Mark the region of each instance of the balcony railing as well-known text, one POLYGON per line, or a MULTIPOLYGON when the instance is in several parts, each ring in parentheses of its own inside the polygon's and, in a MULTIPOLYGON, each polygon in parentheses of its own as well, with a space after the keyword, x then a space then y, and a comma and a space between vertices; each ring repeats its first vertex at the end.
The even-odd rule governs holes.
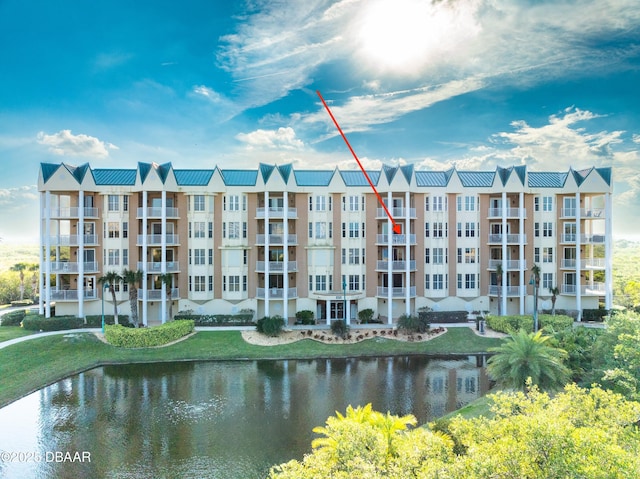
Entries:
MULTIPOLYGON (((163 207, 147 207, 146 210, 147 218, 162 218, 163 214, 163 207)), ((178 208, 172 207, 167 207, 164 209, 165 213, 165 218, 175 219, 179 218, 179 212, 178 208)), ((145 210, 144 206, 137 208, 137 218, 143 218, 145 210)))
MULTIPOLYGON (((285 207, 269 207, 268 212, 269 218, 279 219, 285 218, 285 207)), ((286 218, 293 219, 297 218, 297 208, 288 207, 286 210, 286 218)), ((258 207, 256 210, 256 218, 265 218, 265 207, 258 207)))
MULTIPOLYGON (((274 245, 284 245, 285 235, 281 234, 269 234, 268 237, 269 244, 274 245)), ((290 245, 297 245, 297 234, 290 234, 286 236, 287 242, 290 245)), ((256 234, 256 244, 261 245, 265 244, 265 234, 256 234)))
POLYGON ((50 242, 52 246, 78 246, 80 243, 80 238, 83 238, 85 246, 92 246, 98 244, 98 239, 97 235, 76 235, 64 235, 50 236, 50 242))
POLYGON ((584 244, 604 244, 605 240, 605 235, 603 234, 597 234, 592 235, 581 235, 581 243, 584 244))
MULTIPOLYGON (((506 208, 506 218, 520 218, 520 212, 522 209, 523 216, 526 220, 527 213, 526 212, 526 208, 506 208)), ((502 218, 503 209, 501 208, 489 208, 488 213, 488 218, 502 218)))
POLYGON ((79 292, 84 291, 84 299, 97 299, 96 289, 76 290, 72 290, 50 290, 50 297, 51 301, 78 301, 79 297, 79 292))
MULTIPOLYGON (((380 245, 384 245, 388 244, 389 236, 391 236, 391 240, 392 244, 398 246, 406 244, 407 234, 391 234, 393 235, 383 234, 377 234, 376 237, 376 244, 380 245)), ((414 245, 416 244, 416 234, 409 234, 409 244, 414 245)))
MULTIPOLYGON (((152 289, 146 291, 146 298, 148 301, 161 300, 162 298, 162 290, 158 289, 152 289)), ((171 288, 171 300, 180 298, 179 292, 179 288, 171 288)))
MULTIPOLYGON (((525 245, 527 242, 526 234, 506 234, 506 240, 507 244, 519 244, 521 237, 525 245)), ((503 240, 503 234, 489 234, 488 239, 488 243, 497 244, 495 243, 501 244, 503 240)))
MULTIPOLYGON (((285 288, 257 288, 257 298, 261 299, 265 299, 265 294, 268 293, 269 299, 284 299, 285 288)), ((287 299, 297 298, 297 288, 287 288, 287 299)))
MULTIPOLYGON (((392 271, 406 271, 407 261, 392 261, 391 263, 392 271)), ((388 271, 389 262, 384 260, 378 260, 376 266, 376 270, 383 271, 388 271)), ((416 270, 416 260, 411 260, 407 263, 409 263, 409 268, 412 272, 416 270)))
POLYGON ((591 269, 604 269, 606 265, 606 259, 604 258, 587 258, 581 260, 583 265, 584 265, 584 268, 591 269))
MULTIPOLYGON (((512 297, 519 296, 520 294, 520 286, 507 286, 507 297, 512 297)), ((489 285, 489 293, 488 291, 489 296, 498 296, 498 289, 502 290, 502 286, 494 285, 489 285)))
MULTIPOLYGON (((407 213, 407 208, 401 207, 394 207, 392 208, 388 208, 389 213, 397 220, 401 220, 405 218, 407 213)), ((376 218, 379 219, 387 218, 387 214, 383 208, 377 208, 376 213, 376 218)), ((411 218, 415 218, 417 217, 415 208, 408 208, 409 216, 411 218)))
MULTIPOLYGON (((391 290, 391 294, 393 298, 402 298, 406 297, 407 288, 403 287, 394 287, 390 288, 386 287, 377 287, 377 297, 388 297, 389 290, 391 290)), ((410 286, 408 290, 410 298, 416 296, 416 286, 410 286)))
POLYGON ((523 260, 522 263, 518 260, 506 260, 506 261, 499 259, 491 259, 488 263, 488 270, 495 270, 500 263, 502 266, 503 270, 517 270, 522 269, 527 270, 527 265, 526 260, 523 260))
MULTIPOLYGON (((606 292, 606 287, 605 283, 594 283, 587 285, 581 285, 580 290, 582 296, 604 296, 606 292)), ((578 290, 577 285, 573 284, 563 284, 561 290, 561 294, 572 295, 576 295, 578 290)))
MULTIPOLYGON (((72 218, 79 218, 80 207, 63 207, 61 208, 50 208, 49 210, 51 218, 63 218, 67 219, 72 218)), ((85 218, 96 218, 99 216, 99 212, 98 208, 90 207, 83 207, 83 214, 85 218)), ((46 214, 43 214, 43 217, 46 217, 46 214)))
MULTIPOLYGON (((581 208, 580 213, 581 219, 598 219, 604 217, 604 209, 600 208, 581 208)), ((561 213, 561 217, 566 218, 576 218, 577 208, 562 208, 561 213)))
MULTIPOLYGON (((269 272, 280 273, 284 271, 285 262, 277 261, 269 261, 268 264, 269 268, 269 272)), ((287 272, 293 272, 297 271, 297 261, 289 261, 285 264, 287 265, 287 272)), ((256 261, 256 272, 265 272, 265 261, 256 261)))
MULTIPOLYGON (((150 235, 146 235, 147 245, 161 245, 162 241, 163 235, 159 234, 152 234, 150 235)), ((179 245, 179 235, 173 234, 165 234, 166 241, 166 245, 179 245)), ((145 235, 137 235, 137 244, 142 246, 145 235)))
MULTIPOLYGON (((146 262, 146 273, 160 273, 162 270, 162 262, 146 262)), ((166 261, 166 272, 171 273, 180 272, 179 262, 175 261, 170 261, 172 262, 166 261)), ((138 262, 137 265, 138 270, 142 271, 144 263, 142 262, 138 262)))
MULTIPOLYGON (((51 262, 51 273, 79 273, 79 262, 66 262, 51 262)), ((84 273, 94 273, 99 271, 98 266, 98 262, 84 262, 84 273)))

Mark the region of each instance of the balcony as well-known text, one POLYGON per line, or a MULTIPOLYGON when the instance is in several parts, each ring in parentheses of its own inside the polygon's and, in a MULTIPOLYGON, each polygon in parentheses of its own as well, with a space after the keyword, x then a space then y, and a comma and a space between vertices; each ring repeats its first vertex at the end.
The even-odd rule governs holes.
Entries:
POLYGON ((582 264, 585 269, 605 269, 606 263, 606 262, 605 258, 585 258, 581 260, 582 264))
MULTIPOLYGON (((256 245, 264 245, 267 238, 270 245, 284 245, 285 235, 281 234, 269 234, 268 238, 263 234, 256 234, 256 245)), ((290 234, 286 236, 288 246, 289 245, 297 245, 297 234, 290 234)))
POLYGON ((76 290, 72 290, 50 290, 50 297, 51 301, 78 301, 79 295, 79 290, 80 292, 84 291, 84 299, 97 299, 96 289, 76 290))
MULTIPOLYGON (((268 293, 268 299, 284 299, 285 288, 257 288, 257 298, 261 299, 265 299, 265 293, 268 293)), ((297 292, 297 288, 287 288, 287 299, 292 299, 298 297, 297 292)))
MULTIPOLYGON (((146 262, 146 273, 161 273, 162 269, 162 262, 146 262)), ((179 262, 175 261, 166 261, 166 273, 175 273, 180 271, 179 262)), ((143 270, 144 262, 137 262, 137 269, 141 271, 143 270)))
MULTIPOLYGON (((157 289, 146 290, 146 299, 149 301, 158 301, 162 299, 163 290, 157 289)), ((171 288, 171 299, 174 300, 180 298, 179 292, 179 288, 171 288)))
POLYGON ((85 246, 94 246, 98 244, 98 239, 97 235, 76 235, 66 235, 50 236, 50 244, 53 246, 78 246, 80 242, 81 237, 85 246))
MULTIPOLYGON (((150 235, 137 235, 137 244, 142 246, 144 238, 146 237, 147 246, 161 246, 162 242, 163 235, 159 234, 152 234, 150 235)), ((166 242, 166 246, 172 246, 179 245, 179 236, 174 234, 169 234, 164 235, 166 242)))
MULTIPOLYGON (((146 212, 147 218, 152 219, 162 218, 163 214, 163 207, 147 207, 146 212)), ((172 207, 167 207, 164 209, 165 213, 165 218, 170 219, 179 219, 179 213, 178 208, 172 207)), ((144 207, 138 207, 137 210, 137 218, 140 219, 144 218, 145 208, 144 207)))
MULTIPOLYGON (((66 262, 51 262, 51 273, 79 273, 79 262, 66 262)), ((84 262, 83 266, 84 268, 84 273, 95 273, 99 271, 98 262, 84 262)))
MULTIPOLYGON (((61 208, 49 208, 50 218, 60 219, 64 219, 79 218, 79 213, 82 208, 76 207, 65 207, 61 208)), ((83 214, 85 218, 99 218, 99 212, 98 208, 88 207, 83 207, 83 214)), ((45 211, 42 217, 46 217, 46 209, 45 211)))
POLYGON ((391 296, 394 298, 405 298, 408 290, 410 297, 416 297, 416 287, 411 285, 408 289, 404 287, 394 287, 390 288, 386 287, 377 287, 377 296, 380 297, 387 298, 390 290, 391 290, 391 296))
MULTIPOLYGON (((406 218, 407 210, 411 219, 415 219, 417 217, 415 208, 394 207, 392 208, 388 208, 389 212, 395 220, 401 220, 406 218)), ((386 219, 388 218, 387 214, 384 209, 380 207, 376 211, 376 219, 386 219)))
MULTIPOLYGON (((401 272, 406 271, 407 261, 392 261, 391 264, 392 271, 396 271, 401 272)), ((388 271, 389 262, 385 260, 378 260, 376 266, 376 270, 381 271, 388 271)), ((416 261, 411 259, 408 263, 410 271, 416 271, 416 261)))
MULTIPOLYGON (((580 290, 582 296, 604 296, 606 293, 606 288, 605 283, 594 283, 587 285, 581 285, 580 290)), ((566 295, 576 295, 578 289, 576 284, 563 284, 561 290, 561 294, 566 295)))
MULTIPOLYGON (((519 244, 522 237, 523 244, 526 244, 527 242, 526 234, 507 234, 506 239, 507 244, 519 244)), ((488 244, 502 244, 503 238, 505 235, 501 234, 489 234, 488 239, 488 244)))
MULTIPOLYGON (((394 234, 390 235, 386 234, 377 234, 376 237, 376 245, 387 245, 389 240, 389 236, 391 236, 392 245, 401 246, 406 244, 407 236, 406 234, 394 234)), ((416 245, 416 236, 417 235, 413 234, 408 235, 409 239, 409 245, 416 245)))
MULTIPOLYGON (((599 219, 604 217, 604 209, 600 208, 581 208, 580 213, 581 219, 599 219)), ((576 218, 577 208, 562 208, 561 213, 561 218, 576 218)))
POLYGON ((581 235, 581 243, 584 244, 604 244, 605 242, 605 235, 603 234, 594 234, 590 235, 581 235))
MULTIPOLYGON (((285 271, 284 266, 285 266, 285 262, 279 261, 268 261, 269 273, 281 273, 285 271)), ((289 261, 286 263, 287 267, 287 272, 293 272, 297 271, 297 261, 289 261)), ((256 272, 264 273, 266 264, 265 261, 256 261, 256 272)))
MULTIPOLYGON (((507 297, 516 297, 520 295, 520 286, 507 286, 507 297)), ((502 289, 502 286, 494 285, 490 285, 489 288, 488 295, 497 297, 498 295, 498 289, 502 289)))
MULTIPOLYGON (((286 213, 286 218, 291 219, 297 219, 297 208, 290 207, 285 209, 284 207, 268 207, 268 213, 269 219, 284 219, 286 213)), ((256 218, 261 219, 265 219, 266 209, 263 207, 258 207, 256 210, 256 218)))
MULTIPOLYGON (((521 210, 523 215, 526 220, 527 215, 526 208, 506 208, 506 218, 519 218, 521 210)), ((503 210, 502 208, 489 208, 488 213, 488 217, 493 219, 498 218, 502 218, 502 214, 503 210)))
POLYGON ((488 270, 496 270, 498 265, 501 264, 503 269, 507 271, 512 270, 521 270, 519 269, 527 270, 527 265, 526 260, 523 260, 522 265, 519 260, 506 260, 506 261, 499 259, 491 259, 488 263, 488 270))

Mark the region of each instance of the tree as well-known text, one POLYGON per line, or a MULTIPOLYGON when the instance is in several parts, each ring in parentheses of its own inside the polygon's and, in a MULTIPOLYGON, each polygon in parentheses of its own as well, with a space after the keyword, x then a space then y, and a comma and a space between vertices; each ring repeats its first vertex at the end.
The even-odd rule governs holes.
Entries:
POLYGON ((139 270, 133 270, 125 269, 122 276, 124 280, 128 285, 131 316, 131 320, 136 328, 139 326, 138 315, 138 286, 142 280, 143 272, 139 270))
POLYGON ((39 284, 38 277, 37 271, 38 272, 40 267, 38 264, 34 263, 30 265, 29 270, 32 271, 32 276, 31 280, 32 284, 32 299, 36 300, 35 299, 35 298, 38 294, 38 288, 39 284))
POLYGON ((25 276, 24 271, 28 269, 29 265, 25 263, 16 263, 9 269, 19 272, 20 288, 20 300, 22 301, 24 298, 25 286, 24 282, 25 276))
POLYGON ((550 287, 549 290, 550 294, 551 292, 552 311, 552 315, 555 316, 555 306, 557 298, 557 296, 560 292, 559 288, 556 286, 554 287, 550 287))
POLYGON ((101 285, 103 290, 102 294, 104 294, 104 286, 108 284, 108 287, 111 294, 114 310, 114 323, 119 325, 118 320, 117 303, 115 289, 115 284, 119 283, 123 279, 118 273, 114 271, 108 272, 98 280, 99 284, 101 285))
POLYGON ((531 269, 534 281, 535 288, 534 291, 534 311, 538 311, 538 301, 540 281, 540 267, 536 264, 534 264, 531 269))
POLYGON ((525 391, 528 378, 530 378, 533 384, 545 390, 554 390, 563 386, 568 380, 570 376, 570 370, 562 363, 567 356, 565 351, 547 344, 551 336, 543 336, 541 331, 534 333, 528 333, 522 330, 512 334, 501 346, 489 349, 496 354, 489 359, 487 371, 490 376, 503 386, 525 391))
POLYGON ((170 273, 164 273, 159 275, 159 279, 165 287, 167 300, 168 304, 168 312, 169 320, 171 320, 173 315, 172 312, 172 305, 173 305, 171 297, 172 290, 173 284, 173 275, 170 273))
POLYGON ((503 269, 501 262, 496 265, 496 276, 497 290, 498 306, 498 316, 502 316, 502 291, 503 269))

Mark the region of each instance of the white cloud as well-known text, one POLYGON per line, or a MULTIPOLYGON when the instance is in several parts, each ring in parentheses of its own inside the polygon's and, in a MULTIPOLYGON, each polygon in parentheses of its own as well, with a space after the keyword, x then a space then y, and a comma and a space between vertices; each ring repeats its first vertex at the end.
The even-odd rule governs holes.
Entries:
POLYGON ((632 141, 635 143, 639 143, 640 145, 640 134, 634 134, 632 138, 632 141))
POLYGON ((63 156, 78 156, 90 158, 102 159, 109 156, 109 150, 117 150, 118 147, 110 143, 106 143, 94 137, 82 134, 77 135, 73 135, 71 130, 62 130, 51 135, 46 134, 40 131, 37 136, 38 143, 47 146, 49 151, 56 155, 63 156))
POLYGON ((199 86, 194 86, 193 91, 195 94, 203 96, 208 99, 214 103, 218 103, 222 100, 222 96, 219 93, 212 89, 203 85, 197 85, 199 86))
POLYGON ((259 129, 249 133, 239 133, 235 138, 244 143, 251 149, 255 148, 259 149, 264 148, 274 149, 274 148, 290 150, 303 148, 304 144, 301 140, 296 137, 295 129, 289 127, 282 127, 275 130, 271 130, 259 129))

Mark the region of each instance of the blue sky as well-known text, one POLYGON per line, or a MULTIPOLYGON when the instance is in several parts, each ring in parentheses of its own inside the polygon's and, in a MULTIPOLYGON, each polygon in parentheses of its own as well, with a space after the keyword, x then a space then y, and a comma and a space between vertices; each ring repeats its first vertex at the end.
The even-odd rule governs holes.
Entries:
POLYGON ((635 213, 640 205, 640 11, 637 0, 514 1, 510 0, 379 0, 113 1, 107 2, 1 0, 0 5, 0 183, 0 235, 5 242, 37 242, 37 175, 40 162, 90 163, 94 167, 134 167, 138 161, 172 162, 175 168, 256 167, 258 163, 293 163, 296 168, 357 167, 314 92, 320 90, 366 167, 412 163, 420 169, 482 169, 525 164, 531 169, 560 171, 595 166, 614 166, 615 233, 619 236, 640 235, 635 213))

